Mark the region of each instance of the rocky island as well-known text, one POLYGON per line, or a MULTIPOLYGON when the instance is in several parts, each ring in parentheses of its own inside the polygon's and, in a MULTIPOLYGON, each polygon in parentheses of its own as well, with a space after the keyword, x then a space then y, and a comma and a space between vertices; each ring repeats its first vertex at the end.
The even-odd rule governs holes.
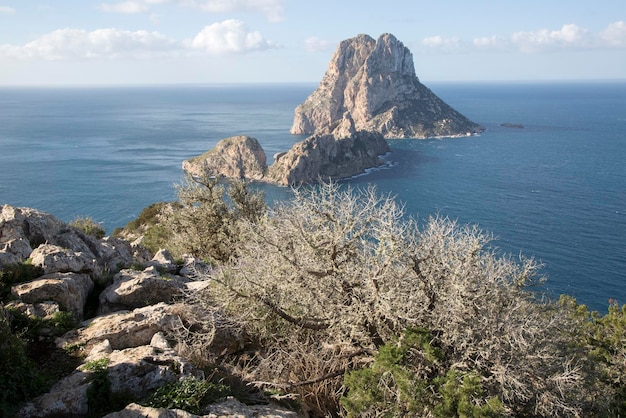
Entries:
POLYGON ((296 110, 291 134, 330 133, 336 128, 347 111, 353 119, 356 129, 380 133, 387 138, 417 138, 466 136, 485 130, 455 110, 444 102, 420 82, 415 72, 412 53, 391 34, 383 34, 376 40, 367 35, 361 35, 342 41, 337 49, 319 86, 296 110))
POLYGON ((381 134, 364 131, 356 131, 352 119, 347 114, 337 130, 330 134, 315 134, 295 144, 289 152, 277 154, 274 162, 269 168, 266 164, 267 157, 257 139, 246 136, 237 136, 221 140, 215 148, 199 156, 183 161, 182 169, 193 176, 207 175, 211 177, 221 177, 258 180, 286 186, 350 177, 361 173, 365 170, 383 164, 380 156, 389 152, 390 148, 381 134))
POLYGON ((272 165, 268 166, 264 150, 256 139, 248 136, 238 136, 221 140, 214 149, 183 162, 183 170, 194 176, 205 175, 216 177, 248 179, 283 185, 295 185, 351 177, 384 163, 379 157, 391 151, 384 138, 418 138, 467 136, 483 131, 482 127, 468 119, 445 103, 420 82, 416 76, 411 52, 391 34, 382 34, 377 41, 366 35, 360 35, 340 43, 318 88, 296 109, 291 134, 312 135, 297 143, 287 152, 277 154, 272 165))

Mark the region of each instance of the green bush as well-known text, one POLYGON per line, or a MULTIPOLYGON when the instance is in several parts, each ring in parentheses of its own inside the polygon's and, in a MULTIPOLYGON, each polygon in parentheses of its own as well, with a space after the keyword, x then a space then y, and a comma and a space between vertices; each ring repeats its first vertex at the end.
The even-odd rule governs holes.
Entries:
POLYGON ((90 217, 78 217, 73 220, 69 222, 69 225, 76 228, 80 230, 86 234, 94 237, 97 239, 101 239, 105 236, 106 232, 104 228, 90 217))
POLYGON ((11 314, 0 305, 0 416, 11 416, 18 405, 28 399, 41 393, 44 388, 45 383, 43 378, 40 374, 36 365, 26 354, 26 342, 14 333, 11 328, 11 314))
POLYGON ((189 377, 176 382, 170 383, 163 386, 156 390, 145 403, 145 405, 157 408, 180 409, 196 414, 202 412, 202 408, 223 398, 230 395, 230 388, 227 386, 210 382, 205 380, 189 377))
POLYGON ((42 276, 44 272, 42 268, 38 266, 33 266, 29 261, 17 264, 5 265, 0 271, 0 300, 4 301, 9 297, 11 289, 13 285, 30 281, 42 276))

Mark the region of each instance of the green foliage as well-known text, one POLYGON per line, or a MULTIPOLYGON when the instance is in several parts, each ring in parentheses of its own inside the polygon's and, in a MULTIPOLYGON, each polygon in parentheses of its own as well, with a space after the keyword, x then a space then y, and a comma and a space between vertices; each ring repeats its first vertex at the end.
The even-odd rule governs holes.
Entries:
POLYGON ((9 297, 11 289, 13 285, 33 280, 38 277, 42 276, 44 272, 42 268, 38 266, 34 266, 28 261, 17 264, 5 265, 0 271, 0 300, 3 301, 9 297))
POLYGON ((69 222, 69 225, 76 228, 80 230, 86 234, 94 237, 97 239, 101 239, 105 236, 106 232, 104 228, 90 217, 78 217, 73 220, 69 222))
POLYGON ((167 384, 156 390, 145 403, 148 406, 159 408, 166 408, 170 409, 175 408, 184 410, 191 413, 201 413, 202 407, 215 402, 231 394, 229 387, 221 384, 217 384, 204 380, 191 377, 179 380, 180 381, 167 384))
POLYGON ((105 357, 105 358, 98 359, 87 362, 86 364, 81 367, 81 369, 92 372, 97 373, 101 373, 106 372, 108 367, 109 361, 109 359, 105 357))
POLYGON ((479 404, 484 397, 484 390, 482 386, 480 377, 472 373, 464 374, 450 370, 444 377, 434 379, 433 384, 437 391, 439 398, 434 406, 433 410, 435 417, 444 418, 452 417, 493 418, 502 416, 505 410, 501 401, 495 396, 488 399, 483 405, 479 404))
POLYGON ((17 311, 10 309, 11 315, 11 326, 14 333, 18 333, 23 338, 32 341, 39 339, 41 336, 50 337, 57 337, 76 327, 76 320, 71 312, 63 311, 56 312, 49 316, 44 318, 34 317, 30 317, 17 311))
POLYGON ((131 395, 124 393, 116 393, 111 390, 111 383, 108 374, 108 369, 109 359, 105 358, 101 358, 87 363, 81 367, 83 370, 91 373, 89 379, 90 383, 87 389, 87 398, 89 411, 87 417, 100 417, 112 412, 122 409, 129 403, 135 400, 131 395))
POLYGON ((11 416, 16 406, 22 402, 42 392, 45 383, 34 362, 26 355, 26 342, 11 331, 11 314, 0 305, 0 416, 11 416))
POLYGON ((601 379, 616 392, 611 406, 614 416, 626 416, 626 305, 621 306, 614 300, 609 300, 608 311, 604 316, 597 312, 590 312, 585 305, 577 304, 574 298, 563 295, 559 301, 560 308, 570 313, 572 317, 578 320, 579 327, 576 331, 577 343, 589 350, 590 356, 597 360, 597 366, 602 372, 601 379))
POLYGON ((180 209, 179 203, 159 202, 150 205, 143 209, 139 216, 135 219, 131 221, 123 228, 118 228, 114 230, 113 235, 115 237, 133 240, 143 235, 142 245, 155 254, 160 248, 167 248, 172 238, 172 232, 168 225, 167 219, 180 209))
POLYGON ((407 329, 400 339, 382 346, 370 367, 347 373, 343 382, 348 390, 340 402, 349 416, 386 416, 390 417, 417 416, 432 414, 436 417, 495 417, 503 415, 504 407, 497 397, 493 397, 484 402, 484 392, 480 377, 474 374, 450 371, 444 376, 440 376, 437 369, 444 357, 443 351, 433 345, 434 338, 431 333, 423 329, 407 329), (420 358, 420 365, 416 369, 415 358, 420 358))

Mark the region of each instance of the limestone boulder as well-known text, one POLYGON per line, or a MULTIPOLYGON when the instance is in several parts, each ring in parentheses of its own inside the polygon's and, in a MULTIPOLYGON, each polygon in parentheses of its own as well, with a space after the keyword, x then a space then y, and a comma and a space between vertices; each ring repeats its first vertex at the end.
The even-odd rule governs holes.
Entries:
POLYGON ((354 118, 356 129, 380 133, 387 138, 419 138, 449 136, 463 136, 481 132, 483 128, 470 120, 448 105, 420 82, 415 72, 413 57, 410 51, 391 34, 383 34, 376 40, 367 35, 359 35, 341 42, 331 60, 325 74, 316 90, 300 105, 296 108, 291 133, 296 134, 327 134, 333 132, 346 111, 354 118))
POLYGON ((175 298, 181 295, 187 280, 179 276, 170 275, 162 276, 155 266, 151 266, 141 271, 126 269, 122 270, 114 276, 113 283, 106 288, 100 295, 99 314, 103 314, 113 312, 120 310, 137 308, 155 304, 162 302, 170 302, 175 298))
POLYGON ((65 309, 73 313, 74 317, 78 320, 82 320, 84 307, 88 296, 95 286, 88 274, 68 273, 54 273, 48 274, 30 282, 20 284, 13 286, 11 290, 12 294, 23 302, 33 304, 50 301, 55 302, 65 309))
POLYGON ((106 415, 105 418, 213 418, 296 418, 302 416, 296 412, 285 409, 275 405, 247 405, 232 397, 226 399, 209 406, 203 415, 197 415, 178 409, 170 409, 145 407, 134 403, 127 406, 124 410, 106 415))
POLYGON ((231 178, 260 180, 264 176, 267 164, 266 154, 257 139, 247 136, 236 136, 220 140, 217 144, 215 148, 197 157, 184 161, 182 165, 183 170, 194 176, 222 177, 231 178))
POLYGON ((45 301, 38 303, 27 303, 20 301, 11 301, 5 305, 6 307, 21 313, 29 317, 42 318, 48 318, 56 313, 61 311, 59 303, 52 301, 45 301))
POLYGON ((160 249, 154 256, 147 264, 149 266, 153 266, 161 271, 165 271, 169 273, 174 273, 178 270, 178 266, 175 261, 173 256, 168 250, 164 249, 160 249))
POLYGON ((90 251, 82 252, 77 252, 73 250, 50 244, 43 244, 34 249, 30 256, 33 265, 43 268, 45 273, 66 272, 87 273, 93 276, 101 276, 103 271, 96 258, 90 251))
POLYGON ((179 319, 176 306, 160 303, 129 311, 121 311, 97 317, 82 323, 80 328, 67 333, 56 341, 57 346, 63 347, 69 344, 83 344, 89 347, 108 339, 112 349, 119 350, 149 344, 153 336, 158 332, 168 332, 179 319))

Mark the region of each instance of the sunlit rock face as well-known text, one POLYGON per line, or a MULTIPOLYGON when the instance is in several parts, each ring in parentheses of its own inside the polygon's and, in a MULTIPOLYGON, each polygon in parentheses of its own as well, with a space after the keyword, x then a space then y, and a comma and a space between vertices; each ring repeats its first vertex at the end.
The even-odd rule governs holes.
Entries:
POLYGON ((353 117, 356 130, 382 133, 385 138, 419 138, 469 135, 483 131, 481 126, 471 121, 448 105, 421 83, 416 75, 412 53, 391 34, 383 34, 376 40, 367 35, 361 35, 342 41, 337 49, 319 86, 296 110, 291 133, 298 134, 331 133, 338 127, 346 111, 353 117))

